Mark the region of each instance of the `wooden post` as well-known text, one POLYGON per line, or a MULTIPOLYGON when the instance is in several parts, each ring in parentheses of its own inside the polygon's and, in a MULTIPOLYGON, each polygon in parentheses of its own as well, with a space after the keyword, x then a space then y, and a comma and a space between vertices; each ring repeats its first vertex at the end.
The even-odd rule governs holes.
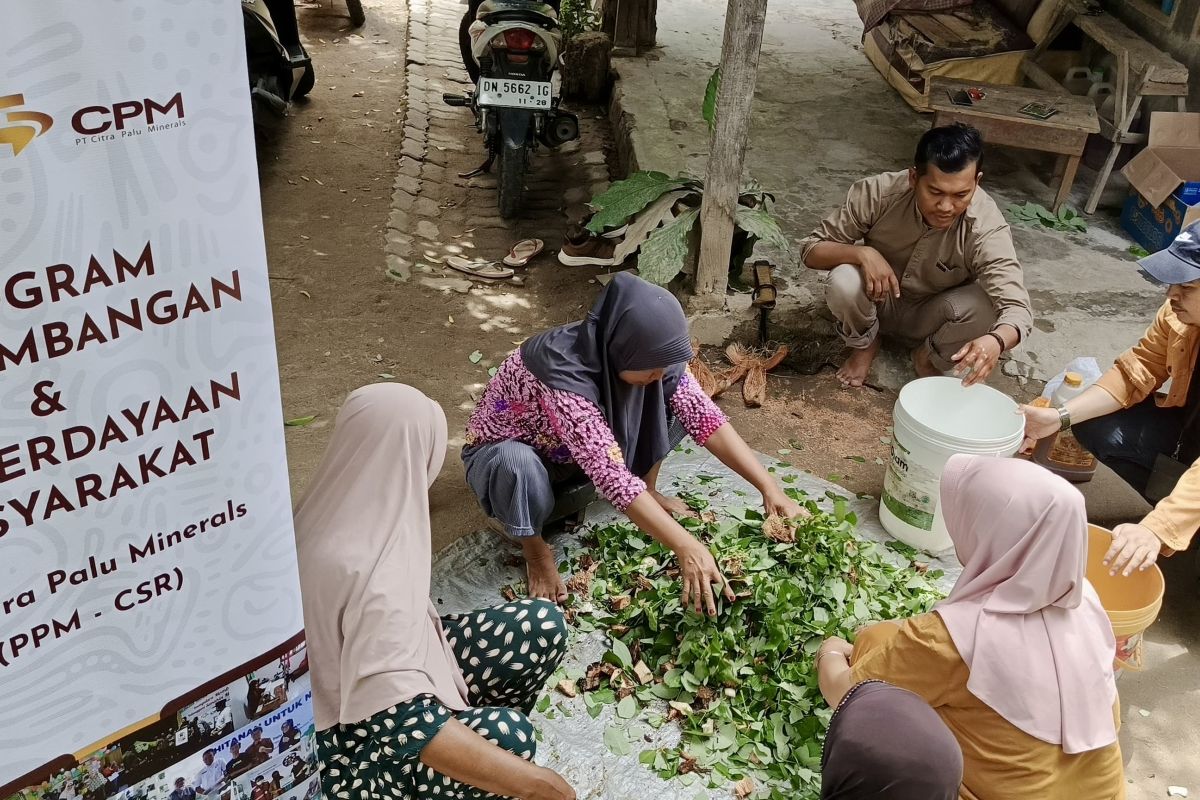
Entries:
POLYGON ((614 48, 623 53, 634 54, 639 50, 656 46, 656 22, 657 0, 602 0, 598 5, 601 21, 601 30, 612 38, 614 48))
POLYGON ((721 83, 718 95, 715 126, 711 139, 701 214, 702 238, 694 292, 702 304, 710 300, 715 305, 723 305, 727 285, 730 256, 750 122, 750 115, 762 42, 767 4, 767 0, 729 0, 726 17, 721 63, 721 83))

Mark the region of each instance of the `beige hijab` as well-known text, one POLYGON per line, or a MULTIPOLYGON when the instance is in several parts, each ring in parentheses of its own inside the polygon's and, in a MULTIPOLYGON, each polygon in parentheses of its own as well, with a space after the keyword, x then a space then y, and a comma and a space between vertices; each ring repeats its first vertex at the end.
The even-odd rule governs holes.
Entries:
POLYGON ((375 384, 352 392, 337 417, 331 442, 294 517, 317 729, 360 722, 383 710, 422 694, 432 694, 453 711, 467 708, 467 688, 430 599, 431 533, 427 492, 442 466, 447 442, 447 424, 440 406, 414 388, 397 384, 375 384))

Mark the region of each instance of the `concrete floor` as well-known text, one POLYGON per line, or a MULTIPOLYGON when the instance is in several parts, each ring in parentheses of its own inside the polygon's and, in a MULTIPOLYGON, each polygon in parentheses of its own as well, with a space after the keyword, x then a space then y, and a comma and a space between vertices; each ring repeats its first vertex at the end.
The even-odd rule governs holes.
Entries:
MULTIPOLYGON (((790 239, 797 242, 842 197, 849 182, 869 174, 908 167, 917 137, 929 126, 929 119, 913 112, 886 84, 860 51, 861 25, 849 0, 770 0, 748 155, 748 171, 778 198, 777 212, 790 239)), ((1019 385, 1032 394, 1074 356, 1091 355, 1105 364, 1139 337, 1162 299, 1162 293, 1138 277, 1115 215, 1127 184, 1115 175, 1099 212, 1089 219, 1090 231, 1079 236, 1017 227, 1014 233, 1034 305, 1036 330, 1005 368, 1007 391, 1019 385)), ((1131 798, 1166 797, 1167 785, 1184 785, 1200 793, 1200 762, 1177 754, 1198 752, 1200 729, 1192 722, 1200 703, 1200 658, 1195 626, 1200 608, 1196 557, 1186 553, 1165 563, 1168 591, 1162 616, 1146 638, 1146 671, 1124 675, 1120 682, 1124 723, 1122 735, 1131 798)), ((687 0, 659 5, 659 48, 643 56, 616 60, 620 80, 613 116, 623 120, 633 162, 640 168, 704 175, 709 138, 700 111, 706 81, 719 60, 726 0, 687 0)), ((999 204, 1052 201, 1051 158, 1032 152, 992 149, 987 154, 984 184, 999 204)), ((791 261, 784 268, 785 296, 799 319, 811 320, 824 292, 815 275, 791 261)), ((881 362, 875 382, 894 388, 912 374, 894 356, 881 362)), ((1081 207, 1095 174, 1083 168, 1075 186, 1072 206, 1081 207)), ((1107 493, 1112 483, 1093 485, 1107 493)))

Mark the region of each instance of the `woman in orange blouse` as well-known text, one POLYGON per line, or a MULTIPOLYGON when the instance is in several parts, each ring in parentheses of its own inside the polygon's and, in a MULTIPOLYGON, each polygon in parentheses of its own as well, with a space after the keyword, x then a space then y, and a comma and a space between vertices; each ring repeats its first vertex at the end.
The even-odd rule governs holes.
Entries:
POLYGON ((944 518, 964 570, 950 594, 933 612, 906 620, 881 623, 861 631, 853 647, 841 639, 826 640, 817 656, 821 687, 832 703, 858 682, 877 678, 916 693, 932 706, 958 740, 964 758, 961 797, 967 800, 1076 800, 1118 800, 1126 795, 1117 733, 1116 690, 1112 669, 1114 638, 1096 593, 1084 577, 1087 540, 1083 497, 1065 481, 1028 461, 962 456, 952 456, 943 472, 941 494, 944 518))

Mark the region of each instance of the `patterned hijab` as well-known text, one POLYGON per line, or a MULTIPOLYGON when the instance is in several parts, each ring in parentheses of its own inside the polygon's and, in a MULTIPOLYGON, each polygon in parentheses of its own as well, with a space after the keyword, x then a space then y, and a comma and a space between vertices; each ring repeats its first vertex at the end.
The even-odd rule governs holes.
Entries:
POLYGON ((545 386, 583 396, 602 410, 625 457, 626 464, 636 476, 644 476, 670 451, 668 404, 692 354, 687 320, 677 299, 665 290, 627 273, 620 273, 604 288, 586 319, 555 328, 531 338, 520 347, 524 364, 545 386), (648 386, 633 386, 617 376, 624 370, 648 370, 664 368, 664 378, 648 386))
POLYGON ((400 384, 375 384, 352 392, 338 415, 330 444, 294 516, 308 651, 312 675, 315 720, 317 729, 361 722, 379 712, 422 694, 431 694, 453 711, 467 708, 467 688, 430 599, 431 542, 428 491, 441 468, 446 450, 447 426, 441 407, 417 390, 400 384))

